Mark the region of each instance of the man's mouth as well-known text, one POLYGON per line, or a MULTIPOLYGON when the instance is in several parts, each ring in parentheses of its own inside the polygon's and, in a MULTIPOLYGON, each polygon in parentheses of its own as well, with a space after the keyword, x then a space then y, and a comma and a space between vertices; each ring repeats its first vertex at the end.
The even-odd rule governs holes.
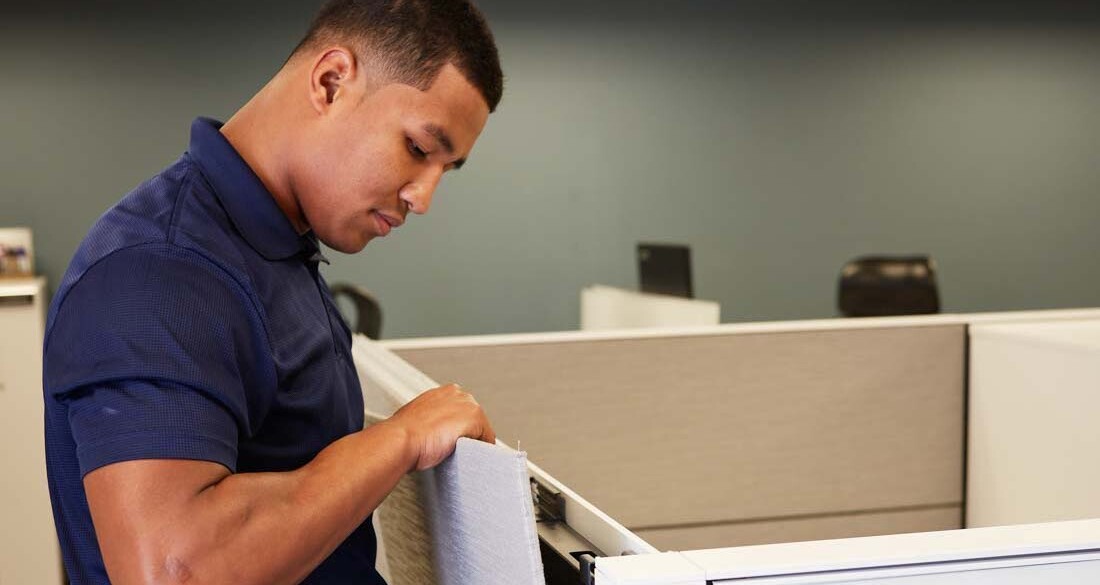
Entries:
POLYGON ((392 229, 400 226, 403 222, 399 219, 376 211, 371 211, 377 225, 378 231, 380 236, 385 237, 392 229))

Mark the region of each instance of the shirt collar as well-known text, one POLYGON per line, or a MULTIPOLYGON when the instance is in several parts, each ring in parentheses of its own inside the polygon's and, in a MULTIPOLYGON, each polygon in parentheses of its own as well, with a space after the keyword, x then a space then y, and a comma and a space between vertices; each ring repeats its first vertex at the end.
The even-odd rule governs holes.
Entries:
POLYGON ((321 253, 315 237, 310 231, 300 236, 262 182, 220 131, 222 123, 212 119, 199 117, 192 122, 189 152, 210 184, 233 224, 252 248, 267 260, 283 260, 300 254, 311 260, 328 262, 321 253))

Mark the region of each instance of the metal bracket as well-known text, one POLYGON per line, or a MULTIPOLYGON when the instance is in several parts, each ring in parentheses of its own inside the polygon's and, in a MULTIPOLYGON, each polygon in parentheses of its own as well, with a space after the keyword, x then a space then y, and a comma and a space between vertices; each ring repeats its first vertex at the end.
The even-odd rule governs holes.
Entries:
POLYGON ((595 585, 595 564, 596 554, 590 551, 584 551, 582 552, 576 552, 571 554, 579 561, 580 577, 580 585, 595 585))
POLYGON ((534 478, 530 478, 532 496, 536 518, 536 522, 551 521, 565 522, 565 501, 560 491, 542 483, 534 478))
POLYGON ((546 585, 593 585, 595 558, 602 556, 601 552, 585 539, 581 537, 563 522, 552 521, 536 522, 546 585))
POLYGON ((603 554, 592 543, 581 537, 568 526, 565 516, 565 499, 560 491, 531 477, 530 483, 543 562, 547 585, 594 585, 595 569, 595 559, 603 554))

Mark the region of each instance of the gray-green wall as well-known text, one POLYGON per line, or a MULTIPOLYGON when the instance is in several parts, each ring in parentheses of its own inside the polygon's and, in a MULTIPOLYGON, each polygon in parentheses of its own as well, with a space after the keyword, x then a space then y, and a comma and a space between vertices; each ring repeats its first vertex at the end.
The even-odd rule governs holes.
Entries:
MULTIPOLYGON (((333 255, 327 279, 365 284, 384 304, 387 337, 570 329, 578 326, 578 291, 588 283, 635 286, 634 245, 638 240, 682 242, 693 246, 696 296, 721 301, 724 322, 833 316, 836 275, 846 259, 865 253, 929 253, 938 260, 945 310, 968 311, 1100 305, 1100 228, 1100 18, 1086 2, 979 2, 975 3, 694 1, 667 4, 499 1, 482 3, 496 30, 508 78, 507 93, 464 170, 445 179, 430 213, 356 256, 333 255)), ((278 68, 313 10, 313 2, 200 2, 186 3, 77 3, 32 7, 0 16, 0 225, 30 225, 35 229, 38 267, 56 284, 80 238, 99 214, 140 181, 170 163, 186 148, 189 121, 198 114, 227 118, 278 68)))

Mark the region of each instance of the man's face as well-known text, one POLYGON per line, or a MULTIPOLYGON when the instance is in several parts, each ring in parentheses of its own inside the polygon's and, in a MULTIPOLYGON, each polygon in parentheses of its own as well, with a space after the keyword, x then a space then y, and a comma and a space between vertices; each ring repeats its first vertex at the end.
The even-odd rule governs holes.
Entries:
POLYGON ((304 152, 289 185, 309 227, 323 244, 345 253, 359 252, 373 237, 382 237, 404 222, 408 213, 426 214, 443 173, 463 165, 487 120, 489 109, 478 91, 453 65, 446 65, 427 91, 396 83, 369 90, 362 79, 331 104, 332 110, 320 118, 303 140, 304 152))

